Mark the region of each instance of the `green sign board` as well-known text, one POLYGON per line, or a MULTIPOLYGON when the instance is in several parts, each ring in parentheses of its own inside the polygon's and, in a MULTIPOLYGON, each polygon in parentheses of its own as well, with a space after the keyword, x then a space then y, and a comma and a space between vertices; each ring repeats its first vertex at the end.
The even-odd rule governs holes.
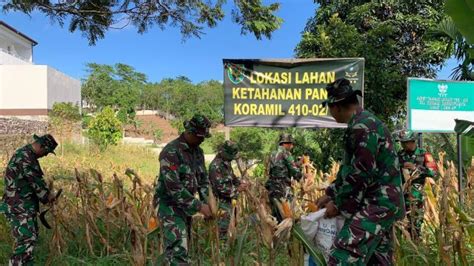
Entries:
POLYGON ((454 119, 474 120, 474 82, 456 81, 445 81, 424 79, 410 78, 408 80, 408 129, 419 132, 454 132, 455 123, 454 119))
POLYGON ((333 59, 281 59, 271 60, 249 59, 224 59, 224 109, 225 125, 230 126, 283 127, 327 128, 346 127, 346 124, 337 123, 328 113, 328 108, 322 106, 322 102, 327 99, 326 85, 342 77, 348 79, 354 89, 363 91, 364 58, 335 58, 333 59))

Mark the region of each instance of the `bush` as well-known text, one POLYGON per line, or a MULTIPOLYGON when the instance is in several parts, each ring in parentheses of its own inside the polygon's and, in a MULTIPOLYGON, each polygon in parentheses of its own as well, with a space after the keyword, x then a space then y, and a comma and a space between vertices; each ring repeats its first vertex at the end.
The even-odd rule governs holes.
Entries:
POLYGON ((220 133, 214 133, 210 136, 212 137, 205 141, 209 142, 212 149, 216 154, 218 151, 219 146, 225 141, 225 137, 224 133, 218 132, 220 133))
POLYGON ((116 117, 114 112, 112 108, 106 107, 94 118, 92 119, 88 128, 88 135, 94 144, 95 143, 101 150, 105 150, 109 145, 116 145, 122 138, 122 126, 120 121, 116 117))
POLYGON ((89 127, 90 123, 93 118, 92 116, 88 115, 83 115, 82 118, 82 125, 81 125, 83 129, 87 129, 89 127))
POLYGON ((163 134, 163 130, 159 128, 153 131, 153 140, 155 144, 162 140, 163 134))

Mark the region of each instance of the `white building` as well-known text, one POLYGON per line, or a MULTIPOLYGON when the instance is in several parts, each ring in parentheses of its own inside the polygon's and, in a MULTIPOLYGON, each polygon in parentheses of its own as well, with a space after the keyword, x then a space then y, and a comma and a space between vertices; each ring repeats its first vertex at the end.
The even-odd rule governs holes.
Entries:
POLYGON ((0 20, 0 116, 33 117, 38 117, 46 116, 48 112, 52 107, 55 102, 70 102, 80 106, 81 98, 81 88, 80 81, 54 69, 46 65, 35 65, 33 59, 33 48, 37 42, 0 20))

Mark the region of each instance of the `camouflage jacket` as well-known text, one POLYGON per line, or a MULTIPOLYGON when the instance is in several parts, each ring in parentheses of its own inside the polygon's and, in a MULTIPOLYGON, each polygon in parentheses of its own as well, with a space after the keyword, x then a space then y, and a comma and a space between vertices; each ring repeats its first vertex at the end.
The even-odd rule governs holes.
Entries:
POLYGON ((291 185, 291 176, 298 180, 302 178, 302 173, 297 163, 296 163, 292 154, 283 147, 279 146, 278 150, 272 153, 270 158, 269 171, 269 179, 274 181, 283 182, 287 185, 291 185))
POLYGON ((26 213, 30 213, 34 214, 39 211, 39 202, 46 203, 48 202, 49 190, 43 178, 43 173, 39 163, 31 145, 27 145, 17 150, 8 163, 5 173, 4 179, 5 183, 3 199, 3 203, 0 207, 4 212, 13 214, 26 213))
MULTIPOLYGON (((423 149, 417 147, 413 153, 409 153, 403 150, 401 150, 398 154, 401 169, 403 168, 403 164, 406 162, 414 163, 418 169, 421 173, 420 176, 421 178, 414 179, 413 182, 415 184, 424 184, 426 177, 430 177, 437 178, 437 173, 433 170, 426 166, 425 161, 425 155, 427 152, 423 149)), ((410 170, 410 174, 414 171, 410 170)), ((432 156, 429 157, 433 160, 432 156)))
POLYGON ((402 183, 397 155, 394 149, 391 135, 386 126, 376 117, 372 114, 359 108, 349 122, 343 138, 344 144, 345 156, 335 181, 327 188, 326 193, 334 202, 341 214, 347 218, 352 218, 355 214, 355 218, 366 221, 362 227, 366 230, 374 232, 381 226, 388 227, 392 225, 394 221, 403 218, 405 213, 404 206, 404 199, 402 191, 402 183))
POLYGON ((176 207, 180 211, 189 216, 195 214, 200 208, 203 201, 207 200, 209 181, 205 165, 203 150, 199 147, 193 148, 188 145, 185 140, 183 135, 182 135, 166 145, 160 154, 159 158, 160 164, 160 169, 155 194, 155 200, 161 203, 176 207), (195 197, 196 194, 199 194, 201 200, 195 197))
POLYGON ((232 168, 231 161, 226 161, 222 159, 218 154, 211 163, 209 167, 209 179, 212 185, 213 191, 216 196, 220 199, 227 201, 238 198, 238 189, 240 182, 234 173, 232 168))

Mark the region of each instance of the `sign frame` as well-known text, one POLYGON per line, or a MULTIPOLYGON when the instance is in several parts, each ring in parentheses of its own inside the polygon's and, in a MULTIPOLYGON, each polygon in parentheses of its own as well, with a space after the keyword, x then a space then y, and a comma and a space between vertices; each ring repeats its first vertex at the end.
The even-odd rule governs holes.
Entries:
MULTIPOLYGON (((465 83, 472 84, 473 89, 472 90, 474 94, 474 81, 469 81, 447 80, 441 80, 425 78, 408 77, 407 80, 407 98, 406 102, 407 110, 407 119, 406 123, 407 129, 417 132, 430 133, 455 133, 454 126, 450 129, 421 129, 413 127, 412 109, 419 110, 421 109, 412 108, 410 104, 411 98, 411 92, 412 88, 410 86, 410 81, 414 81, 414 80, 434 82, 450 84, 448 83, 465 83)), ((465 119, 463 118, 452 117, 453 126, 455 119, 465 119)), ((474 111, 471 112, 474 118, 474 111)))
POLYGON ((289 127, 312 128, 346 128, 346 124, 338 123, 330 116, 328 110, 316 115, 314 110, 321 110, 321 105, 327 94, 325 90, 326 84, 344 76, 356 84, 355 89, 361 90, 363 96, 358 99, 363 108, 364 102, 363 98, 365 82, 364 76, 365 64, 365 58, 356 57, 354 58, 317 58, 295 59, 223 59, 224 73, 223 85, 224 89, 224 117, 225 125, 229 127, 264 127, 285 128, 289 127), (274 91, 279 92, 293 90, 301 90, 299 98, 258 98, 250 96, 246 98, 239 98, 234 92, 239 89, 260 90, 263 96, 263 92, 274 91), (279 112, 254 113, 250 112, 236 111, 238 104, 258 106, 258 108, 268 107, 268 105, 279 105, 279 112), (260 82, 256 81, 259 76, 269 73, 284 75, 286 71, 290 77, 288 83, 270 82, 260 82), (298 83, 298 73, 300 78, 304 75, 313 73, 318 74, 331 73, 332 79, 312 80, 306 83, 298 83), (313 112, 302 113, 291 112, 291 107, 300 107, 313 110, 313 112), (318 98, 308 97, 307 91, 312 89, 321 91, 318 98))

